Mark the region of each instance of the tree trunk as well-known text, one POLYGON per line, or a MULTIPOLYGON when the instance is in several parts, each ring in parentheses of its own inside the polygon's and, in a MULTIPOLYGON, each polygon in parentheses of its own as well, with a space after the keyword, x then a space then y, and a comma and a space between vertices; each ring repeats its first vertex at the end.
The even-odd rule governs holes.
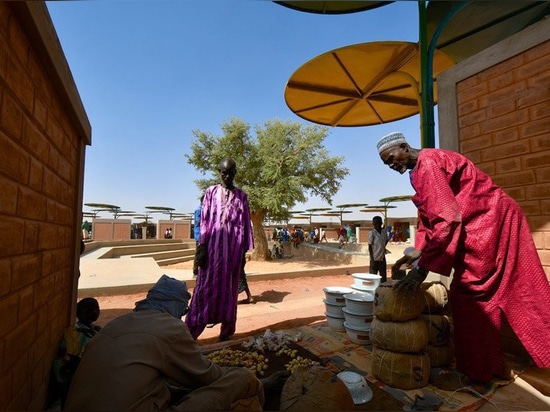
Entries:
POLYGON ((252 254, 253 259, 263 261, 272 259, 271 258, 269 251, 268 243, 264 228, 263 227, 263 221, 265 217, 265 212, 261 211, 262 212, 251 212, 251 217, 253 228, 253 233, 255 246, 254 250, 252 254))

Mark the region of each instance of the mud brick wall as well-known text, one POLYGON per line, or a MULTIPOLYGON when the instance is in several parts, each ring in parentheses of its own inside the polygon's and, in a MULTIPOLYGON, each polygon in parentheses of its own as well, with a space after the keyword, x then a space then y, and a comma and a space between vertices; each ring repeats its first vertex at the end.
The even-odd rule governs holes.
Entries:
POLYGON ((62 76, 55 69, 57 63, 65 61, 52 59, 42 38, 57 39, 52 34, 53 27, 42 3, 27 5, 23 2, 0 2, 0 318, 0 410, 39 410, 44 408, 49 373, 63 330, 73 322, 79 250, 84 146, 89 140, 89 126, 86 134, 75 110, 72 91, 63 86, 62 76))
POLYGON ((92 238, 97 241, 104 240, 128 240, 131 236, 131 219, 94 219, 92 223, 92 238))
POLYGON ((550 69, 550 19, 546 19, 462 62, 444 73, 438 78, 439 100, 439 123, 440 147, 459 151, 473 161, 520 204, 528 220, 535 244, 546 274, 550 278, 550 161, 550 69))
POLYGON ((494 182, 500 186, 519 203, 526 215, 546 273, 550 278, 550 70, 550 39, 458 83, 457 90, 460 133, 460 151, 493 178, 494 182))

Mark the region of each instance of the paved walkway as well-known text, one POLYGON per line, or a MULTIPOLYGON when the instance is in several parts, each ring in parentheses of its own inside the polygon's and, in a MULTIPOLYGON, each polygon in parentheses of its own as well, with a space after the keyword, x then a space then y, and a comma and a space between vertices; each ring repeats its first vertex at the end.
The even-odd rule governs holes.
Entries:
MULTIPOLYGON (((181 269, 171 269, 159 266, 153 258, 147 257, 133 258, 129 256, 107 259, 101 257, 111 248, 103 247, 84 254, 80 260, 79 295, 88 295, 101 296, 117 294, 127 294, 145 292, 156 283, 162 274, 186 281, 189 287, 194 287, 195 281, 191 270, 181 269)), ((340 265, 336 266, 329 263, 325 267, 295 271, 271 273, 247 272, 249 281, 308 276, 328 276, 342 273, 343 269, 353 272, 363 272, 368 271, 368 264, 363 263, 351 264, 344 268, 340 265)), ((316 245, 304 245, 304 247, 313 247, 319 250, 336 252, 354 256, 364 256, 367 262, 368 254, 363 251, 351 250, 353 248, 336 249, 334 245, 318 244, 316 245)), ((404 249, 411 245, 403 244, 392 244, 387 246, 391 253, 387 255, 388 264, 392 264, 401 256, 404 249)))

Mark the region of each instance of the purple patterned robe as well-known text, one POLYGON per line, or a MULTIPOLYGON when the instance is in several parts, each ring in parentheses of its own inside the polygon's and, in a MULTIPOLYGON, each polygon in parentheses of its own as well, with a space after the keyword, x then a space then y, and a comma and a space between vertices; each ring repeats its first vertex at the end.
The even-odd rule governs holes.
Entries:
POLYGON ((504 365, 500 339, 501 324, 504 316, 522 343, 539 367, 550 367, 550 286, 537 253, 526 218, 518 204, 499 187, 495 185, 489 176, 477 168, 466 157, 451 151, 435 149, 422 149, 415 168, 410 171, 411 183, 416 192, 413 199, 420 216, 415 248, 423 251, 418 266, 449 277, 454 268, 450 294, 455 332, 455 351, 457 368, 473 379, 487 381, 495 374, 502 374, 504 365))
POLYGON ((235 331, 237 312, 238 288, 239 278, 245 253, 254 247, 252 228, 247 194, 237 187, 230 191, 219 184, 206 189, 202 205, 200 232, 200 244, 207 246, 207 267, 199 269, 189 311, 186 316, 185 322, 195 340, 208 324, 222 323, 221 335, 232 336, 235 331))

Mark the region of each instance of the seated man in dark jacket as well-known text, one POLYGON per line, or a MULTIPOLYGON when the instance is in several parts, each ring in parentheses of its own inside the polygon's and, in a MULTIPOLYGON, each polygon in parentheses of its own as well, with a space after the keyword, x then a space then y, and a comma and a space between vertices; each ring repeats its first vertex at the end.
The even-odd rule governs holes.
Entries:
POLYGON ((148 293, 145 299, 137 302, 134 310, 109 322, 87 346, 68 393, 65 410, 92 411, 151 410, 223 410, 240 409, 261 410, 264 402, 263 384, 250 370, 240 367, 221 367, 202 356, 200 348, 190 334, 181 317, 187 313, 190 296, 186 283, 163 275, 148 293))

